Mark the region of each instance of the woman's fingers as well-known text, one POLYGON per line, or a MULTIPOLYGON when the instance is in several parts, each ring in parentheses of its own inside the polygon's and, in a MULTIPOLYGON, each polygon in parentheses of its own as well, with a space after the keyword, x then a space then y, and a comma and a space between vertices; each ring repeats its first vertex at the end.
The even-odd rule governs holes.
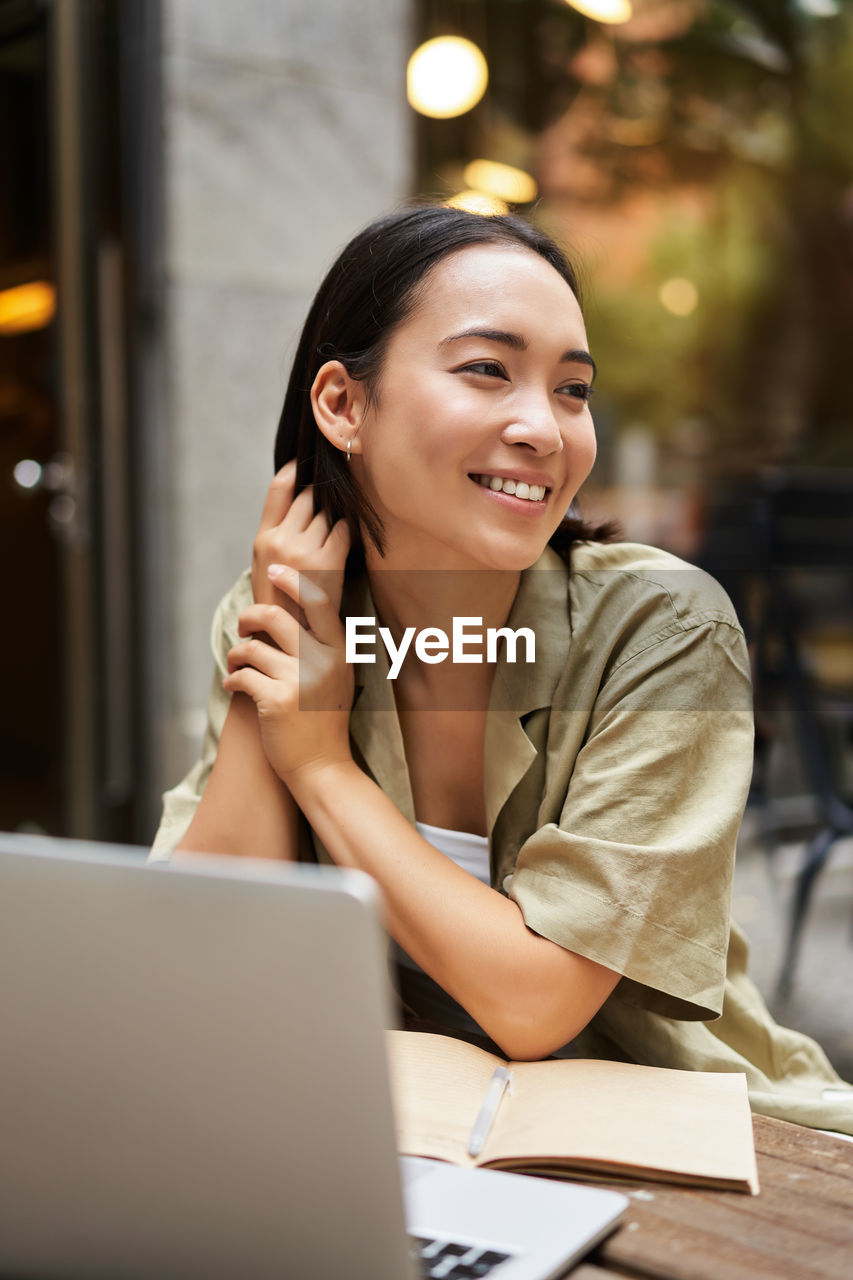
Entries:
POLYGON ((266 604, 285 604, 286 609, 304 624, 305 617, 300 608, 298 592, 288 591, 268 573, 269 566, 281 563, 310 576, 326 589, 337 610, 340 606, 345 566, 350 544, 350 535, 346 521, 339 520, 332 527, 325 513, 315 510, 313 489, 310 485, 296 494, 296 463, 294 459, 277 473, 269 488, 259 528, 254 541, 252 563, 252 588, 255 601, 266 604), (279 586, 286 596, 285 602, 275 591, 279 586))
POLYGON ((330 596, 308 576, 288 566, 280 566, 269 579, 289 602, 301 600, 306 621, 304 627, 283 605, 256 603, 242 610, 237 627, 242 638, 228 653, 228 672, 221 686, 228 693, 246 693, 255 704, 263 748, 270 765, 285 782, 308 761, 349 758, 348 721, 353 695, 353 669, 345 662, 344 629, 330 596))
POLYGON ((331 527, 325 546, 331 555, 333 562, 329 567, 334 568, 339 566, 343 570, 351 545, 351 535, 348 522, 344 519, 340 519, 331 527))
POLYGON ((351 543, 350 531, 346 520, 341 519, 333 525, 316 557, 316 571, 312 567, 307 571, 314 582, 324 589, 337 613, 340 609, 344 580, 346 563, 351 543))
POLYGON ((271 581, 302 607, 311 633, 323 644, 332 646, 339 642, 342 634, 342 625, 335 605, 330 595, 319 584, 306 574, 300 574, 288 566, 272 564, 269 571, 271 581))
POLYGON ((272 679, 280 678, 287 674, 287 663, 292 660, 289 655, 256 637, 252 637, 233 646, 227 656, 228 672, 232 674, 241 668, 250 667, 272 679))
POLYGON ((258 633, 266 633, 282 651, 293 656, 298 654, 300 624, 286 609, 274 604, 255 603, 241 612, 238 622, 238 633, 243 637, 257 636, 258 633))
POLYGON ((329 528, 328 519, 324 512, 318 512, 313 518, 303 534, 303 540, 306 548, 317 550, 323 547, 329 535, 329 528))
POLYGON ((259 532, 273 528, 280 524, 292 506, 296 477, 296 459, 294 458, 278 471, 268 489, 263 508, 259 532))
POLYGON ((285 524, 292 533, 302 534, 310 527, 315 517, 312 485, 307 486, 295 495, 296 473, 296 459, 289 461, 275 476, 268 489, 258 530, 258 537, 271 534, 285 524))
POLYGON ((288 529, 304 535, 311 525, 314 518, 314 495, 312 486, 306 486, 294 498, 290 509, 282 523, 286 525, 288 529))
POLYGON ((247 694, 257 706, 269 696, 271 685, 270 678, 250 666, 245 666, 228 673, 221 685, 225 691, 232 694, 239 693, 247 694))

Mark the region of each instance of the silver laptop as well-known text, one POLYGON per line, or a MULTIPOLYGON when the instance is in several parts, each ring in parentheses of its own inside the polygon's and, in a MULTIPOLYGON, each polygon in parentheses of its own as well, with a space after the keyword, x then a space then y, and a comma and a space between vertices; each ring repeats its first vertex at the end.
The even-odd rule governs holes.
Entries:
POLYGON ((412 1280, 421 1274, 536 1280, 560 1274, 615 1226, 628 1201, 606 1190, 397 1158, 383 1033, 389 1022, 389 985, 375 883, 357 872, 218 858, 189 860, 165 868, 145 865, 144 851, 0 834, 0 1274, 44 1280, 166 1280, 193 1276, 322 1280, 412 1280), (423 1242, 424 1263, 412 1260, 411 1236, 423 1242))

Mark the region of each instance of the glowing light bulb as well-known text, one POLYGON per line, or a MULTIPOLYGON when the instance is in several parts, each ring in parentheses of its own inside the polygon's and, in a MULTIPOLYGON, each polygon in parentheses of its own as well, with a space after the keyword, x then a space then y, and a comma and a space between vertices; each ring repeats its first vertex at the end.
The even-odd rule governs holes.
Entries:
POLYGON ((477 46, 463 37, 443 36, 427 41, 412 54, 407 67, 407 95, 410 105, 422 114, 435 118, 449 118, 463 114, 475 106, 481 99, 488 83, 488 68, 485 57, 477 46))
POLYGON ((619 24, 627 21, 634 15, 631 0, 565 0, 569 5, 585 16, 606 24, 619 24))
POLYGON ((14 467, 13 474, 15 482, 20 488, 30 490, 37 486, 42 477, 42 466, 33 459, 22 459, 14 467))
POLYGON ((688 279, 681 277, 673 277, 664 282, 660 287, 658 293, 659 300, 665 309, 678 316, 687 316, 693 313, 698 304, 698 291, 695 285, 688 279))
POLYGON ((36 281, 0 291, 0 333, 9 335, 27 332, 44 327, 53 319, 56 307, 56 296, 54 286, 44 281, 36 281))
POLYGON ((471 162, 465 167, 463 177, 469 187, 488 193, 506 202, 518 204, 529 203, 536 198, 538 191, 537 185, 533 177, 522 170, 506 164, 483 159, 478 159, 471 162))

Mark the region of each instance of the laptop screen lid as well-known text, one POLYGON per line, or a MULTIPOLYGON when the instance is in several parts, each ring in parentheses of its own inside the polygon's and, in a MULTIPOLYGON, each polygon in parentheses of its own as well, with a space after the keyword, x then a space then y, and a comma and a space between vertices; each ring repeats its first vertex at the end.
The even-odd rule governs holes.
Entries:
POLYGON ((341 1274, 342 1257, 370 1257, 372 1280, 405 1280, 410 1274, 382 1029, 390 1024, 385 946, 374 882, 357 872, 246 860, 192 858, 164 869, 144 865, 145 852, 34 837, 0 836, 0 1273, 65 1277, 326 1276, 341 1274))

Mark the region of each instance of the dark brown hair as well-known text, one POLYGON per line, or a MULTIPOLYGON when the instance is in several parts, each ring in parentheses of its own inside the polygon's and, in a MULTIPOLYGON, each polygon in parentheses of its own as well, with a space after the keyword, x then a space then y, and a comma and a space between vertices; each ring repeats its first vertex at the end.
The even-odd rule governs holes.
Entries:
MULTIPOLYGON (((343 454, 317 429, 309 393, 319 368, 329 360, 339 360, 353 378, 365 381, 369 397, 375 396, 385 350, 392 332, 413 310, 430 271, 449 254, 478 244, 501 244, 525 248, 540 255, 558 272, 581 302, 577 273, 553 239, 527 222, 514 216, 482 216, 442 205, 425 205, 398 211, 373 221, 344 248, 321 284, 305 322, 294 361, 277 430, 274 458, 276 471, 294 456, 297 460, 297 491, 312 484, 317 509, 323 511, 331 523, 346 517, 357 547, 362 529, 382 552, 383 530, 378 516, 355 482, 343 454)), ((562 553, 578 538, 604 538, 614 534, 611 526, 588 527, 573 508, 550 541, 562 553)))

